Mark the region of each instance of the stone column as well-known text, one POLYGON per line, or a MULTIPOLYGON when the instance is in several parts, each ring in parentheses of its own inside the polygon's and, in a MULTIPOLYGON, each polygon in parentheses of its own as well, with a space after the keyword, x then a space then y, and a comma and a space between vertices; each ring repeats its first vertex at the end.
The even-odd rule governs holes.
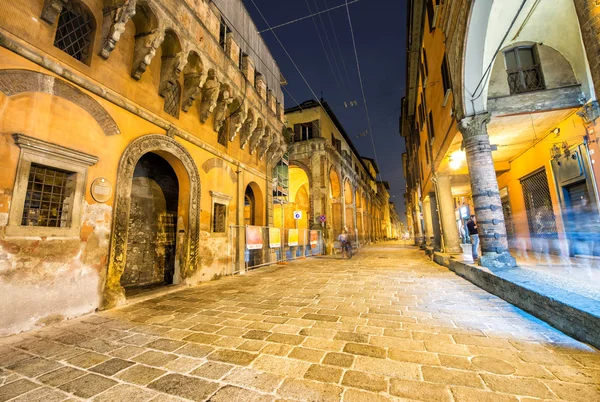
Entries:
POLYGON ((441 230, 438 209, 436 196, 435 192, 429 193, 430 207, 430 212, 433 235, 433 240, 432 244, 434 251, 442 251, 441 242, 441 230))
POLYGON ((462 249, 460 245, 460 241, 458 229, 456 221, 454 204, 451 189, 450 176, 443 174, 438 174, 437 179, 438 201, 440 209, 440 216, 444 242, 444 251, 447 253, 462 253, 462 249))
POLYGON ((510 254, 508 250, 507 234, 504 219, 498 185, 492 157, 491 148, 487 131, 487 125, 490 119, 490 115, 486 113, 464 118, 460 121, 459 127, 463 137, 463 145, 465 149, 474 206, 474 212, 476 216, 482 254, 480 260, 480 265, 490 268, 509 267, 516 266, 516 261, 510 254))
POLYGON ((596 96, 600 96, 600 1, 596 0, 574 0, 574 4, 579 22, 582 38, 590 68, 595 90, 596 96))
POLYGON ((431 216, 431 211, 430 200, 428 196, 422 201, 422 209, 424 225, 425 232, 424 237, 425 235, 425 243, 428 245, 432 245, 433 232, 433 228, 431 216))

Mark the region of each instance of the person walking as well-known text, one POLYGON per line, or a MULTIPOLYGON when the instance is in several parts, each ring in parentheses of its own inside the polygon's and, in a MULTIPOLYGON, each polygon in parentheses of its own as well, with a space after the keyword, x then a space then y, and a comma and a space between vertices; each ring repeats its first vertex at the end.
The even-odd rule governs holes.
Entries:
POLYGON ((477 228, 476 219, 475 215, 472 214, 467 224, 467 228, 471 241, 473 261, 477 261, 479 257, 478 256, 479 236, 477 228))
POLYGON ((351 258, 351 253, 348 246, 349 246, 348 241, 348 235, 346 230, 343 230, 341 234, 338 237, 338 241, 339 241, 341 245, 342 255, 342 259, 344 256, 344 251, 348 257, 351 258))

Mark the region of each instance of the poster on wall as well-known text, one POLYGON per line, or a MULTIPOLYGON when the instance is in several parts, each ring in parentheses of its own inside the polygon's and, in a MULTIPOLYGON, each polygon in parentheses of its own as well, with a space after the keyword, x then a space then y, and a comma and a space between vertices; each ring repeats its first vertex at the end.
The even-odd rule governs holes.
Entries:
POLYGON ((280 248, 281 246, 281 233, 279 228, 269 228, 269 247, 272 248, 280 248))
POLYGON ((288 246, 298 246, 298 229, 289 229, 288 232, 288 246))
POLYGON ((317 245, 318 243, 319 236, 319 232, 316 230, 311 230, 310 233, 310 244, 313 245, 317 245))
POLYGON ((262 249, 263 245, 262 232, 262 227, 258 226, 246 226, 246 248, 250 250, 262 249))

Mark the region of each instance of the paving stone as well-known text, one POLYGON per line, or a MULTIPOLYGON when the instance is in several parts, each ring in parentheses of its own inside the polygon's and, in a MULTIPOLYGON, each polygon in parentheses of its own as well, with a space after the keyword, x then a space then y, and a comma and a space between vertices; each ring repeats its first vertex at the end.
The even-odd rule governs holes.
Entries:
POLYGON ((273 333, 265 340, 269 342, 281 343, 289 345, 299 345, 304 341, 305 337, 297 335, 285 334, 277 333, 273 333))
POLYGON ((267 355, 261 355, 253 362, 253 367, 259 370, 266 371, 280 376, 301 377, 304 375, 310 365, 310 363, 294 359, 287 359, 285 358, 267 355))
POLYGON ((235 367, 231 365, 227 364, 220 363, 214 362, 207 362, 202 365, 189 374, 216 380, 221 378, 235 367))
POLYGON ((185 342, 168 339, 161 338, 153 341, 144 346, 149 348, 156 349, 168 352, 172 352, 177 349, 185 345, 185 342))
POLYGON ((381 347, 368 345, 359 344, 351 343, 347 343, 344 348, 344 352, 351 354, 357 355, 361 355, 379 358, 385 358, 387 353, 385 349, 381 347))
POLYGON ((331 322, 336 322, 339 320, 339 316, 324 315, 316 314, 306 314, 301 318, 308 320, 322 321, 331 322))
POLYGON ((552 394, 541 380, 516 377, 512 376, 510 377, 488 374, 482 374, 482 377, 489 388, 494 391, 518 395, 531 396, 541 398, 552 398, 552 394))
POLYGON ((353 368, 365 372, 378 374, 390 377, 399 377, 411 379, 419 379, 420 377, 419 365, 414 363, 402 362, 391 360, 374 358, 363 356, 357 356, 355 360, 353 368))
POLYGON ((138 355, 131 359, 136 362, 141 363, 152 366, 161 367, 172 361, 178 357, 175 355, 161 352, 153 351, 148 351, 138 355))
POLYGON ((437 354, 432 353, 416 351, 399 349, 395 348, 388 349, 388 358, 399 361, 416 363, 432 365, 441 365, 437 354))
POLYGON ((93 402, 114 402, 118 401, 135 402, 146 402, 156 396, 156 392, 151 391, 127 384, 118 384, 94 398, 93 402))
POLYGON ((512 374, 516 371, 515 367, 509 363, 502 360, 484 356, 476 356, 471 359, 472 364, 478 368, 492 373, 505 375, 512 374))
POLYGON ((21 379, 9 383, 4 385, 0 387, 0 402, 3 402, 28 392, 41 386, 26 379, 21 379))
POLYGON ((14 364, 7 367, 8 369, 28 377, 37 377, 37 376, 47 372, 52 371, 62 366, 60 363, 54 361, 36 357, 30 359, 22 360, 14 364))
POLYGON ((183 340, 189 342, 193 342, 203 344, 211 344, 220 339, 221 337, 217 335, 202 333, 194 333, 184 338, 183 340))
POLYGON ((278 387, 282 380, 282 377, 250 368, 236 367, 222 380, 225 382, 241 386, 247 388, 257 389, 263 392, 271 393, 278 387))
POLYGON ((389 397, 371 392, 364 391, 357 389, 346 389, 343 395, 343 402, 395 402, 396 400, 389 397))
POLYGON ((286 379, 277 392, 277 394, 285 398, 289 398, 302 401, 336 402, 339 402, 342 391, 341 387, 329 384, 325 384, 308 380, 286 379))
POLYGON ((109 355, 112 356, 123 359, 129 359, 144 352, 145 350, 146 349, 140 347, 134 346, 125 346, 123 347, 109 352, 109 355))
POLYGON ((116 358, 109 360, 93 367, 89 369, 91 371, 108 376, 111 376, 135 364, 134 362, 116 358))
POLYGON ((143 365, 135 365, 128 369, 117 374, 116 377, 124 381, 140 385, 146 385, 155 379, 166 373, 167 371, 156 368, 143 365))
POLYGON ((251 330, 243 334, 242 336, 243 338, 250 339, 259 340, 263 340, 269 337, 272 333, 268 331, 255 330, 251 330))
POLYGON ((42 388, 37 388, 22 395, 16 398, 11 400, 11 402, 60 402, 64 401, 68 398, 68 394, 49 387, 44 387, 42 388))
POLYGON ((320 350, 311 349, 300 347, 296 347, 289 353, 288 357, 307 361, 312 362, 320 362, 325 354, 325 352, 320 350))
POLYGON ((356 333, 352 332, 337 332, 337 333, 334 338, 336 340, 342 340, 357 343, 368 343, 369 341, 369 336, 365 334, 356 333))
POLYGON ((230 402, 234 401, 255 402, 271 402, 275 400, 275 396, 263 395, 257 392, 229 385, 219 389, 207 402, 230 402))
POLYGON ((86 374, 86 372, 82 370, 77 369, 70 367, 62 367, 57 370, 47 373, 37 378, 37 380, 49 386, 55 387, 63 384, 70 381, 82 376, 86 374))
POLYGON ((324 382, 333 383, 339 383, 343 370, 340 368, 335 367, 316 364, 314 364, 309 367, 304 377, 307 379, 324 382))
POLYGON ((455 402, 471 402, 475 401, 480 402, 517 402, 518 400, 516 396, 486 391, 483 391, 478 389, 462 387, 452 387, 452 393, 454 397, 455 402))
POLYGON ((208 360, 218 361, 228 363, 245 366, 249 365, 258 355, 251 353, 242 351, 226 349, 221 349, 214 352, 207 356, 208 360))
POLYGON ((207 381, 199 378, 177 374, 168 374, 148 384, 148 387, 157 391, 197 401, 203 401, 215 392, 220 386, 216 383, 207 381))
POLYGON ((559 398, 569 401, 576 402, 583 402, 600 401, 600 387, 597 385, 592 385, 558 382, 544 382, 559 398))
POLYGON ((342 367, 347 367, 345 368, 351 367, 354 360, 354 356, 349 354, 331 352, 326 355, 322 362, 324 364, 332 365, 342 367))
POLYGON ((424 366, 421 368, 424 381, 442 383, 452 385, 458 385, 479 388, 483 388, 483 382, 476 373, 467 371, 428 366, 424 366))
POLYGON ((189 330, 210 333, 214 333, 224 328, 222 327, 224 326, 209 324, 199 324, 189 328, 189 330))
POLYGON ((206 356, 215 350, 215 348, 209 346, 194 344, 188 344, 174 351, 174 353, 178 354, 185 355, 197 358, 201 358, 206 356))
POLYGON ((104 391, 117 384, 116 381, 94 374, 88 374, 61 385, 59 388, 64 391, 83 398, 90 398, 104 391))
POLYGON ((452 400, 450 389, 447 385, 405 379, 391 378, 390 381, 390 394, 399 397, 429 402, 430 401, 443 402, 452 400))
POLYGON ((87 352, 82 354, 75 356, 67 360, 67 362, 73 365, 83 368, 88 368, 96 365, 110 359, 110 357, 105 355, 100 354, 93 352, 87 352))
POLYGON ((291 345, 280 344, 268 343, 265 347, 260 350, 261 354, 265 354, 279 356, 285 356, 295 347, 291 345))
POLYGON ((376 392, 387 391, 387 383, 384 377, 372 374, 370 374, 358 371, 354 371, 350 370, 345 372, 342 380, 342 384, 347 386, 364 389, 370 391, 376 392))

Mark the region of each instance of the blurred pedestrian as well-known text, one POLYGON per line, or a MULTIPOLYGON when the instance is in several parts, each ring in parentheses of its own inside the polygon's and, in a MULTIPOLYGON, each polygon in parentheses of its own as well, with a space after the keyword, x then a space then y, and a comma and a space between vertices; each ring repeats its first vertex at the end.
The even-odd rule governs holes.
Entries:
POLYGON ((472 254, 474 262, 478 260, 478 253, 479 239, 478 228, 476 222, 476 218, 473 213, 467 223, 467 228, 469 235, 471 239, 472 254))

